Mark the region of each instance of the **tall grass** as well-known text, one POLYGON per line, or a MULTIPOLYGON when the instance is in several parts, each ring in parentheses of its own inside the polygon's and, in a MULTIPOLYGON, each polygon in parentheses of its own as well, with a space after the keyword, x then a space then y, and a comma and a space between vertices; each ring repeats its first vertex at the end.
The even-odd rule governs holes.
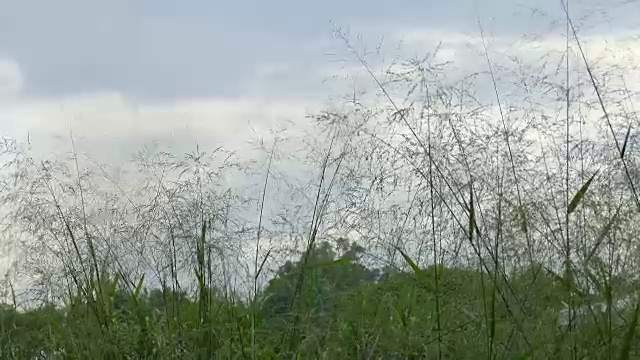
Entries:
POLYGON ((0 358, 210 359, 217 358, 351 358, 374 359, 413 358, 635 358, 640 351, 635 343, 640 304, 637 273, 638 167, 634 125, 638 117, 615 97, 622 93, 633 109, 633 94, 622 80, 623 90, 602 86, 588 57, 566 2, 562 2, 566 44, 554 59, 528 65, 493 53, 481 21, 475 49, 484 71, 455 78, 448 72, 451 64, 438 62, 439 47, 424 58, 395 61, 380 72, 371 53, 361 51, 348 34, 338 28, 334 31, 372 86, 345 104, 310 117, 318 133, 303 151, 291 150, 275 138, 264 164, 242 162, 220 147, 209 152, 199 149, 180 157, 157 150, 143 151, 133 159, 135 182, 120 184, 107 176, 106 168, 84 160, 70 137, 71 157, 40 162, 12 142, 2 143, 8 158, 2 200, 10 209, 5 232, 21 250, 6 280, 5 305, 0 312, 0 358), (229 184, 229 179, 247 178, 259 186, 237 189, 229 184), (304 169, 302 180, 290 177, 292 162, 304 169), (483 84, 491 96, 472 92, 483 84), (582 109, 591 107, 587 123, 582 109), (16 279, 23 291, 15 292, 16 279))

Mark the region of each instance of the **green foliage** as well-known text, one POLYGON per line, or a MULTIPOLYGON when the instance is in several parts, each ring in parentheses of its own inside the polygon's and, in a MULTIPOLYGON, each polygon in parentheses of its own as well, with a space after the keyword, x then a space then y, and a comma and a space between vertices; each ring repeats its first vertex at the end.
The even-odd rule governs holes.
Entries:
MULTIPOLYGON (((444 358, 475 358, 487 356, 488 303, 493 286, 507 293, 506 302, 496 301, 492 311, 494 352, 512 358, 564 357, 566 347, 558 341, 564 331, 556 319, 569 290, 556 275, 535 264, 493 284, 487 274, 473 268, 433 266, 421 270, 407 254, 403 254, 410 264, 408 273, 394 268, 369 269, 357 262, 361 249, 353 244, 339 257, 328 243, 321 243, 309 253, 307 264, 303 269, 303 258, 283 265, 261 293, 256 328, 256 354, 260 359, 286 356, 285 345, 294 325, 300 337, 289 355, 304 358, 422 358, 438 356, 437 341, 444 358), (435 326, 436 296, 440 296, 442 328, 439 335, 435 326), (298 277, 302 270, 305 279, 296 302, 292 302, 298 277), (515 311, 523 326, 520 330, 510 317, 506 307, 515 311), (438 275, 439 293, 428 284, 434 284, 438 275)), ((212 320, 208 325, 201 322, 201 305, 196 298, 168 289, 141 290, 142 279, 131 293, 121 287, 110 287, 108 328, 103 327, 90 303, 81 296, 74 297, 64 309, 47 306, 22 313, 4 305, 0 311, 2 358, 28 359, 44 352, 53 358, 136 358, 197 359, 208 357, 201 349, 203 329, 217 342, 212 347, 217 358, 232 358, 249 356, 252 308, 210 289, 208 307, 212 320)), ((632 322, 620 329, 619 358, 626 358, 635 350, 632 340, 638 311, 631 312, 632 322)), ((596 338, 601 325, 588 318, 575 335, 596 338)))

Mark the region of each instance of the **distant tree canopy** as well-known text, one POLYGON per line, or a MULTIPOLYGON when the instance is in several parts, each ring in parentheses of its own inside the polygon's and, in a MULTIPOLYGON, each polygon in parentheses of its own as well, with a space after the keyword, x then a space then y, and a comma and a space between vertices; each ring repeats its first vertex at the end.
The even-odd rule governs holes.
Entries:
MULTIPOLYGON (((395 268, 369 269, 358 262, 363 249, 356 244, 341 240, 336 247, 328 242, 317 243, 295 261, 286 262, 260 293, 256 315, 251 305, 210 289, 211 295, 205 304, 198 298, 167 288, 136 292, 119 287, 104 296, 108 299, 102 313, 96 313, 84 297, 75 295, 64 308, 46 306, 20 313, 8 304, 0 308, 1 358, 35 358, 44 354, 53 358, 203 358, 199 350, 205 332, 217 355, 224 358, 251 353, 255 335, 255 352, 259 358, 272 358, 286 354, 297 354, 302 358, 314 358, 321 354, 328 358, 413 358, 436 355, 439 351, 448 358, 476 358, 488 352, 487 333, 493 334, 492 346, 502 348, 512 358, 525 358, 526 354, 564 354, 567 346, 559 340, 564 330, 558 319, 559 311, 564 308, 568 289, 561 279, 537 265, 510 275, 508 281, 473 268, 429 266, 418 273, 395 268), (213 314, 209 323, 202 323, 203 305, 213 314)), ((576 335, 578 342, 598 337, 599 328, 607 325, 599 314, 582 314, 583 320, 576 335)))

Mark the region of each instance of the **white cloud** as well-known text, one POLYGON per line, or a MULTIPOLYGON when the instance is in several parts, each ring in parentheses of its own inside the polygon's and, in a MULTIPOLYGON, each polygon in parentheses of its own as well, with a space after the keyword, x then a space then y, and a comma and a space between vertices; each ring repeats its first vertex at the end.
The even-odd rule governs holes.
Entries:
MULTIPOLYGON (((326 61, 318 66, 295 66, 287 62, 268 62, 257 68, 246 95, 239 98, 207 97, 172 100, 167 99, 157 102, 136 102, 122 93, 112 92, 85 94, 60 98, 28 98, 20 93, 25 84, 19 64, 8 60, 0 61, 0 99, 11 97, 11 101, 0 101, 0 130, 2 134, 24 139, 29 132, 33 141, 47 137, 60 137, 68 144, 69 131, 89 145, 90 150, 103 154, 103 149, 124 144, 132 150, 150 140, 188 142, 190 146, 197 142, 219 144, 234 149, 241 149, 247 140, 259 135, 282 119, 305 124, 306 113, 319 109, 328 97, 372 86, 370 77, 357 61, 345 53, 345 62, 326 61), (288 96, 280 91, 268 91, 283 84, 290 84, 301 93, 308 91, 308 96, 288 96), (322 84, 322 80, 336 76, 336 81, 322 84)), ((386 45, 380 56, 402 56, 423 55, 434 50, 437 45, 441 45, 436 61, 452 61, 454 65, 451 70, 463 75, 476 71, 486 71, 486 60, 477 53, 483 47, 480 35, 435 28, 417 27, 398 29, 385 40, 386 45), (395 46, 401 39, 403 44, 395 53, 384 50, 389 46, 395 46)), ((592 36, 581 39, 589 57, 602 64, 626 67, 640 63, 640 43, 632 33, 613 33, 606 36, 592 36)), ((517 54, 526 61, 534 62, 549 50, 559 57, 564 50, 565 40, 562 36, 549 36, 532 40, 503 35, 488 38, 493 62, 501 62, 500 54, 517 54)), ((638 70, 626 73, 628 86, 638 85, 638 70)), ((371 61, 375 73, 382 69, 379 62, 371 61)), ((387 65, 393 59, 387 57, 387 65)), ((342 46, 338 40, 335 47, 342 46)))
MULTIPOLYGON (((440 44, 440 60, 469 63, 473 62, 486 65, 484 57, 475 57, 469 58, 473 49, 483 51, 483 41, 480 34, 470 34, 439 29, 423 28, 398 30, 392 37, 395 41, 402 41, 406 52, 431 52, 440 44)), ((588 58, 601 58, 608 65, 629 65, 636 64, 640 58, 640 38, 637 34, 630 32, 615 32, 606 34, 582 36, 578 35, 588 58)), ((531 61, 551 52, 561 56, 566 47, 566 39, 562 34, 539 37, 533 37, 497 36, 485 35, 485 40, 491 53, 522 56, 525 61, 531 61)), ((571 39, 570 45, 574 53, 579 52, 575 40, 571 39)))
POLYGON ((19 65, 15 61, 4 59, 0 59, 0 99, 12 98, 20 93, 24 85, 24 79, 22 71, 19 65))
POLYGON ((0 113, 5 120, 1 128, 3 135, 25 140, 29 134, 32 144, 45 153, 68 150, 70 132, 72 132, 77 145, 90 156, 106 161, 122 161, 123 156, 129 156, 124 149, 132 152, 151 141, 158 141, 165 145, 173 145, 177 147, 190 147, 197 143, 214 147, 223 146, 230 150, 241 151, 246 150, 247 142, 261 136, 269 136, 267 131, 282 121, 292 121, 292 127, 303 127, 308 121, 304 116, 316 108, 315 104, 296 101, 268 101, 257 98, 235 99, 214 98, 188 99, 155 103, 137 103, 117 93, 103 93, 59 99, 25 99, 0 105, 0 113))

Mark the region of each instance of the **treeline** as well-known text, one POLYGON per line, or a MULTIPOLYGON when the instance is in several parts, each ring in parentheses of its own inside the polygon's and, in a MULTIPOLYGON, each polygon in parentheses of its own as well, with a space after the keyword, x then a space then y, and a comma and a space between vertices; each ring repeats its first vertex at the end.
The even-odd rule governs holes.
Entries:
MULTIPOLYGON (((508 282, 492 279, 477 268, 433 266, 406 273, 395 268, 369 269, 358 261, 363 249, 354 244, 334 247, 327 241, 312 247, 295 262, 286 262, 260 293, 255 303, 244 301, 230 292, 207 288, 207 293, 189 294, 169 288, 145 290, 141 280, 133 290, 121 285, 117 278, 102 279, 103 296, 72 295, 64 306, 49 305, 18 312, 11 304, 3 304, 0 317, 0 357, 4 359, 194 359, 211 358, 394 359, 442 357, 447 358, 483 358, 492 353, 508 358, 529 358, 533 355, 548 358, 563 358, 571 352, 569 336, 574 336, 580 352, 592 358, 602 358, 614 348, 619 351, 624 342, 625 322, 612 320, 608 311, 595 308, 574 317, 570 335, 562 315, 569 288, 562 278, 539 265, 510 274, 508 282), (614 343, 608 346, 610 332, 614 343)), ((583 294, 573 306, 596 303, 598 296, 583 294)), ((628 315, 632 309, 614 309, 628 315)))

